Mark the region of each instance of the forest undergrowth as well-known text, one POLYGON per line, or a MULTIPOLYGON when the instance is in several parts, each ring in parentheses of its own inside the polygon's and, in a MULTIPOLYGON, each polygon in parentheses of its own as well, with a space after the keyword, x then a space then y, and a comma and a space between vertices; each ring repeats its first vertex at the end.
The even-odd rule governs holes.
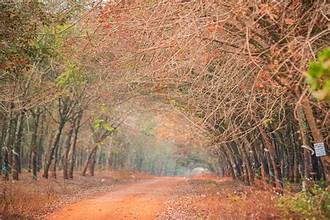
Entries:
POLYGON ((236 219, 329 219, 329 197, 329 191, 323 189, 319 186, 315 185, 307 192, 301 192, 301 187, 297 184, 287 184, 285 187, 285 197, 271 187, 266 183, 257 180, 255 185, 251 186, 247 186, 240 181, 234 180, 229 177, 221 178, 213 176, 198 176, 190 179, 185 182, 184 187, 180 186, 177 189, 177 194, 170 200, 166 204, 167 208, 158 219, 215 219, 219 220, 236 219))

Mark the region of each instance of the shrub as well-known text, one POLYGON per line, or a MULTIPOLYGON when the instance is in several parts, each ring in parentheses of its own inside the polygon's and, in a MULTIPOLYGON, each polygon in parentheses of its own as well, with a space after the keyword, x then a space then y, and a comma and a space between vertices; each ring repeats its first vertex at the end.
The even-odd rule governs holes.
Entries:
POLYGON ((302 191, 298 193, 291 195, 282 196, 278 201, 277 206, 281 212, 281 215, 286 218, 291 217, 296 217, 300 219, 330 219, 330 192, 326 189, 319 186, 315 184, 307 191, 302 191))

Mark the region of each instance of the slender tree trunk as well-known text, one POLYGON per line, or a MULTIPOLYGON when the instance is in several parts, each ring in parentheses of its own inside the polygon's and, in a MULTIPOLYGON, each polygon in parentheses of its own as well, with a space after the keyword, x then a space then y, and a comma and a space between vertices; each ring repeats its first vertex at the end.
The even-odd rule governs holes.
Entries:
MULTIPOLYGON (((290 182, 294 182, 295 180, 295 162, 296 158, 295 151, 294 132, 296 131, 294 131, 292 123, 290 122, 288 125, 288 127, 286 133, 286 134, 290 137, 286 139, 286 143, 287 149, 288 159, 287 163, 288 163, 287 169, 288 178, 290 182)), ((290 118, 291 114, 286 117, 290 118)))
POLYGON ((83 169, 82 176, 86 176, 86 173, 89 166, 93 161, 91 161, 95 158, 93 158, 94 154, 97 150, 97 146, 98 147, 96 144, 92 150, 91 150, 90 154, 89 154, 83 169))
POLYGON ((51 165, 53 158, 54 160, 54 155, 59 145, 59 143, 62 131, 64 127, 65 123, 62 121, 61 121, 58 128, 57 133, 56 131, 54 142, 50 148, 46 159, 45 162, 43 177, 46 178, 48 178, 49 174, 49 169, 51 165))
POLYGON ((9 157, 10 145, 9 147, 10 141, 10 135, 12 123, 11 114, 10 114, 8 118, 8 120, 6 132, 4 143, 2 148, 3 154, 2 152, 3 157, 2 170, 3 175, 3 179, 7 181, 9 180, 9 157))
POLYGON ((293 167, 293 176, 294 182, 298 183, 300 180, 299 165, 299 153, 297 147, 295 147, 294 150, 294 159, 293 164, 294 162, 293 167))
POLYGON ((303 111, 304 110, 300 107, 299 106, 298 113, 298 121, 300 129, 301 139, 302 137, 302 143, 304 147, 304 175, 306 179, 310 178, 310 174, 312 169, 311 160, 310 150, 307 149, 309 146, 307 134, 308 130, 303 111))
POLYGON ((247 185, 250 185, 251 184, 249 179, 249 175, 248 164, 245 152, 244 153, 242 147, 243 149, 242 143, 241 145, 239 141, 235 141, 237 148, 239 156, 242 160, 242 167, 243 173, 244 175, 242 176, 244 181, 247 185))
MULTIPOLYGON (((59 144, 55 150, 54 156, 54 160, 51 169, 52 167, 51 172, 51 176, 56 179, 57 177, 57 167, 58 163, 61 158, 61 151, 62 143, 59 143, 59 144)), ((61 139, 60 142, 62 142, 61 139)))
POLYGON ((71 140, 73 133, 74 128, 75 126, 75 122, 72 122, 68 132, 67 138, 65 143, 64 146, 65 150, 64 148, 63 163, 63 177, 64 179, 68 179, 69 178, 68 171, 68 158, 70 150, 71 144, 71 140))
POLYGON ((6 117, 3 117, 1 118, 2 126, 0 140, 0 175, 2 175, 2 171, 3 159, 3 150, 4 144, 6 133, 6 117))
POLYGON ((282 188, 281 174, 276 163, 276 154, 275 149, 270 140, 263 127, 262 126, 258 126, 258 129, 260 133, 264 143, 267 148, 269 152, 270 160, 270 162, 272 166, 274 171, 275 185, 278 188, 282 188))
POLYGON ((43 158, 43 153, 45 137, 47 136, 48 132, 48 124, 46 121, 47 125, 45 126, 46 116, 47 115, 43 114, 41 120, 41 122, 39 118, 40 124, 38 127, 41 127, 37 129, 41 132, 38 132, 37 144, 36 147, 37 145, 36 153, 37 151, 36 158, 36 165, 37 171, 38 173, 41 169, 43 164, 42 163, 43 161, 42 156, 43 158))
POLYGON ((240 178, 241 174, 240 164, 237 158, 237 156, 236 156, 232 146, 234 145, 231 144, 226 144, 225 147, 227 153, 230 159, 231 162, 232 160, 232 165, 234 169, 234 171, 236 178, 240 178))
MULTIPOLYGON (((293 127, 293 123, 292 125, 291 130, 291 139, 293 151, 293 181, 297 183, 299 182, 302 176, 299 169, 300 165, 300 163, 302 160, 301 155, 302 157, 301 152, 302 150, 300 146, 300 143, 298 143, 298 136, 296 130, 299 130, 299 127, 297 128, 293 127)), ((299 122, 298 125, 299 126, 299 122)))
POLYGON ((94 176, 95 167, 96 161, 97 147, 92 157, 92 159, 89 167, 90 169, 90 175, 93 176, 94 176))
POLYGON ((242 152, 244 155, 246 162, 247 170, 248 174, 249 184, 253 184, 254 180, 254 173, 252 167, 252 163, 248 153, 250 148, 251 148, 250 144, 247 138, 245 137, 243 137, 243 143, 245 144, 242 144, 242 152))
POLYGON ((14 144, 13 147, 13 170, 12 174, 13 176, 13 180, 18 180, 19 178, 20 157, 20 153, 21 149, 20 148, 22 139, 23 125, 23 120, 24 114, 22 113, 20 113, 17 119, 17 123, 16 127, 14 144))
POLYGON ((9 169, 8 167, 9 173, 11 173, 13 172, 13 168, 14 148, 15 139, 16 127, 18 119, 17 117, 13 117, 12 122, 13 120, 12 125, 10 129, 11 129, 9 133, 10 134, 9 139, 9 143, 8 145, 10 150, 9 151, 8 162, 9 160, 9 169))
POLYGON ((71 155, 71 161, 69 171, 69 178, 72 179, 73 179, 73 174, 74 168, 76 161, 76 149, 77 141, 80 125, 81 120, 82 116, 82 112, 78 114, 78 116, 77 120, 75 124, 74 133, 74 138, 72 146, 71 155))
MULTIPOLYGON (((313 113, 312 108, 309 101, 307 97, 305 97, 303 101, 302 105, 305 115, 306 119, 312 134, 314 141, 314 143, 324 143, 324 139, 320 131, 317 126, 315 118, 313 113)), ((321 157, 320 159, 324 168, 325 177, 330 174, 330 156, 328 155, 321 157)))
POLYGON ((32 169, 32 179, 36 180, 37 178, 37 169, 38 171, 37 164, 37 139, 39 120, 39 114, 35 114, 33 113, 34 128, 34 132, 32 133, 31 140, 31 144, 30 149, 31 147, 30 160, 30 166, 32 169))
POLYGON ((84 149, 80 149, 79 153, 80 155, 79 160, 77 162, 77 168, 78 166, 80 171, 83 165, 83 163, 86 157, 85 150, 84 149))
POLYGON ((223 148, 223 153, 225 156, 226 159, 227 157, 227 162, 229 166, 230 172, 233 179, 236 179, 237 178, 236 175, 234 168, 235 165, 230 152, 228 154, 228 150, 224 148, 228 147, 224 145, 223 148))
POLYGON ((258 142, 257 140, 256 147, 257 155, 258 155, 260 162, 260 170, 261 178, 265 181, 267 182, 271 180, 270 176, 269 175, 269 170, 268 161, 265 155, 264 147, 262 142, 260 139, 258 142))

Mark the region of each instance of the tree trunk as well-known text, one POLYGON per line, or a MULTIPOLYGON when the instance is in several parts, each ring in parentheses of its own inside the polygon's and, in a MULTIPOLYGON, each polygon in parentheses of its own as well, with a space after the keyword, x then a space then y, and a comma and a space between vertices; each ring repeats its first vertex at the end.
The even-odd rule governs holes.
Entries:
POLYGON ((15 138, 16 129, 18 118, 16 117, 12 119, 12 121, 11 125, 12 125, 10 129, 9 136, 9 143, 8 145, 9 149, 8 153, 9 153, 8 159, 8 163, 9 167, 8 166, 9 173, 12 173, 13 169, 13 165, 14 151, 13 146, 14 148, 15 138))
POLYGON ((231 174, 233 179, 236 179, 237 178, 234 167, 235 165, 230 151, 229 153, 227 149, 224 149, 228 147, 225 144, 223 147, 223 153, 227 159, 227 161, 229 166, 230 172, 231 174))
POLYGON ((94 176, 95 166, 96 162, 96 158, 97 148, 96 149, 92 156, 91 162, 89 168, 91 177, 92 176, 94 176))
POLYGON ((2 117, 1 118, 2 126, 0 140, 0 175, 2 175, 2 171, 3 159, 3 149, 4 143, 6 132, 6 117, 4 116, 2 117))
POLYGON ((59 125, 58 129, 55 135, 55 139, 54 142, 50 148, 45 162, 43 177, 46 178, 48 178, 49 174, 49 169, 51 165, 53 158, 54 160, 54 155, 59 145, 59 143, 62 131, 64 127, 65 124, 62 120, 59 125))
POLYGON ((237 154, 236 156, 233 148, 234 145, 232 144, 226 144, 225 147, 226 145, 227 154, 228 154, 230 159, 232 162, 236 178, 239 178, 241 175, 240 162, 237 158, 237 154))
POLYGON ((71 155, 71 161, 69 171, 69 178, 72 179, 73 179, 73 174, 74 168, 76 161, 76 149, 77 141, 80 125, 81 120, 82 116, 82 112, 80 113, 79 114, 77 120, 75 124, 74 134, 74 138, 72 146, 71 155))
MULTIPOLYGON (((320 131, 317 127, 316 121, 315 118, 313 114, 312 108, 309 101, 307 97, 305 97, 303 101, 302 105, 305 115, 306 119, 312 134, 314 141, 314 143, 324 143, 324 139, 320 131)), ((324 168, 325 178, 330 174, 330 156, 328 155, 321 157, 320 159, 324 168)))
POLYGON ((18 180, 19 178, 20 157, 21 145, 23 128, 23 120, 24 114, 22 113, 20 113, 18 117, 17 122, 15 134, 15 137, 13 149, 13 166, 12 164, 13 170, 12 174, 13 176, 13 180, 18 180))
POLYGON ((310 174, 312 169, 311 160, 310 150, 307 149, 309 146, 307 134, 308 130, 303 111, 304 110, 300 107, 299 106, 298 113, 298 120, 302 142, 303 146, 306 146, 303 148, 304 154, 304 175, 306 179, 310 178, 310 174))
POLYGON ((32 179, 36 180, 37 178, 37 143, 37 139, 39 120, 39 114, 34 114, 33 112, 34 128, 34 132, 32 133, 31 140, 31 147, 30 145, 31 150, 30 159, 30 166, 32 170, 32 179))
POLYGON ((65 150, 64 148, 63 165, 63 177, 64 179, 68 179, 69 178, 68 171, 68 158, 71 145, 71 140, 74 128, 75 122, 72 122, 68 132, 67 138, 65 143, 64 146, 65 150))
MULTIPOLYGON (((51 176, 56 179, 57 177, 57 168, 58 162, 60 158, 61 154, 60 150, 63 143, 59 143, 55 150, 54 156, 54 160, 52 164, 51 171, 51 176)), ((61 140, 60 138, 60 142, 62 142, 61 140)))
POLYGON ((7 181, 9 180, 9 157, 10 145, 9 147, 10 141, 10 133, 12 124, 11 113, 9 114, 6 132, 4 143, 2 149, 3 160, 2 165, 2 169, 3 179, 7 181))
POLYGON ((37 152, 36 157, 36 164, 37 172, 38 172, 41 170, 42 166, 43 159, 42 161, 44 145, 45 137, 47 136, 48 132, 48 124, 46 121, 47 125, 45 127, 45 115, 43 115, 40 122, 40 120, 39 118, 40 124, 38 130, 41 132, 36 134, 38 134, 37 142, 37 146, 36 151, 37 152))
POLYGON ((269 170, 268 161, 265 155, 264 146, 261 140, 257 140, 256 143, 255 147, 257 154, 258 157, 260 162, 260 174, 262 179, 267 182, 271 180, 269 174, 269 170))
POLYGON ((253 184, 254 180, 254 173, 252 167, 252 163, 248 153, 250 148, 250 144, 247 138, 245 137, 243 137, 243 143, 245 144, 242 144, 242 152, 244 155, 246 162, 248 176, 249 182, 249 184, 253 184))
POLYGON ((89 166, 92 162, 94 154, 96 151, 98 146, 96 144, 92 150, 91 150, 90 154, 89 154, 83 169, 82 176, 86 176, 86 173, 89 166))
POLYGON ((265 146, 266 146, 269 152, 270 160, 272 166, 274 171, 275 185, 278 188, 282 188, 281 174, 276 163, 276 154, 274 146, 272 145, 270 140, 263 127, 262 126, 258 126, 258 129, 260 133, 265 146))

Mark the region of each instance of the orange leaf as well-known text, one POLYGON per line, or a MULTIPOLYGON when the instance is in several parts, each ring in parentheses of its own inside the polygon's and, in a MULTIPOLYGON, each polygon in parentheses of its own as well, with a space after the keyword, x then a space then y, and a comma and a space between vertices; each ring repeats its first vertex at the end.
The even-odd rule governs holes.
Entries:
POLYGON ((289 25, 293 25, 295 22, 293 19, 287 18, 283 21, 285 21, 285 24, 289 25))

